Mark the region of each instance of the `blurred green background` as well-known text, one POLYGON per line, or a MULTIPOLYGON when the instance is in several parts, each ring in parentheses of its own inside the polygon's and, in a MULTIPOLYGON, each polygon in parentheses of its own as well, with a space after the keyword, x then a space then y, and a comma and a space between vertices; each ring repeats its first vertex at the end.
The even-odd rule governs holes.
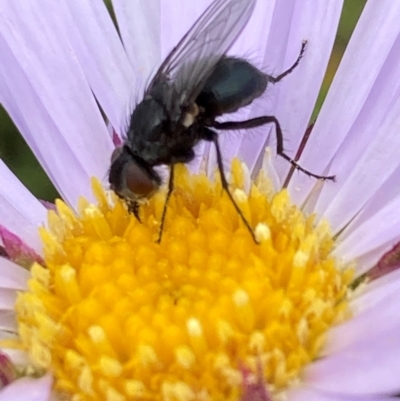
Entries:
MULTIPOLYGON (((20 179, 32 193, 40 199, 52 201, 58 196, 56 191, 23 139, 3 108, 0 107, 0 156, 10 168, 20 179)), ((367 0, 345 0, 342 16, 334 49, 329 65, 317 105, 317 110, 319 109, 323 101, 353 30, 366 1, 367 0)), ((317 1, 325 1, 323 0, 314 0, 317 1)))

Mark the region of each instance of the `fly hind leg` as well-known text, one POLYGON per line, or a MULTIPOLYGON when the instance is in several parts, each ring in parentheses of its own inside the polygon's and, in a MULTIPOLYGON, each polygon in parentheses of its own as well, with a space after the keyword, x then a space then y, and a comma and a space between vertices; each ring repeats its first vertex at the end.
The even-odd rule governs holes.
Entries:
POLYGON ((276 77, 275 77, 268 75, 268 81, 274 84, 280 81, 285 77, 291 73, 292 73, 294 69, 298 66, 304 54, 304 53, 307 43, 305 39, 302 43, 299 55, 293 65, 288 69, 276 77))
POLYGON ((283 141, 283 136, 281 128, 279 123, 276 117, 272 116, 263 116, 244 121, 230 122, 224 122, 220 123, 216 121, 212 122, 212 126, 221 130, 230 130, 252 128, 258 127, 267 124, 272 123, 275 125, 275 129, 277 141, 277 154, 282 157, 298 170, 301 171, 307 175, 322 180, 330 180, 335 181, 335 176, 324 176, 315 174, 307 170, 302 167, 293 159, 284 152, 283 141))
POLYGON ((164 227, 167 210, 169 201, 171 196, 174 189, 174 164, 172 164, 170 168, 170 174, 167 193, 163 209, 159 231, 159 236, 157 240, 157 243, 161 243, 162 236, 164 227))

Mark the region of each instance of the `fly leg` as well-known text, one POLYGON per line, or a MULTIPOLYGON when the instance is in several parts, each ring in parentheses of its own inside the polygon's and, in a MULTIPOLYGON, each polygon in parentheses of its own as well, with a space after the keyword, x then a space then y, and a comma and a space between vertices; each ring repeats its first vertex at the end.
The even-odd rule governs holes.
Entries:
POLYGON ((307 42, 308 41, 304 40, 301 47, 300 52, 298 57, 292 66, 288 69, 276 77, 275 77, 268 75, 268 81, 273 83, 274 84, 278 82, 288 75, 299 65, 300 61, 303 57, 307 42))
POLYGON ((166 197, 162 214, 159 232, 159 236, 157 240, 157 244, 161 242, 163 230, 169 201, 172 193, 174 189, 174 164, 171 164, 170 170, 170 174, 168 186, 168 191, 166 197))
POLYGON ((203 139, 208 141, 213 142, 216 150, 217 162, 218 167, 222 186, 223 189, 227 194, 234 207, 251 235, 255 243, 258 243, 252 228, 234 199, 229 189, 229 185, 224 171, 222 156, 218 140, 218 135, 213 131, 204 127, 203 134, 203 139))
POLYGON ((139 204, 137 201, 133 200, 128 200, 128 199, 126 200, 127 204, 129 213, 133 213, 137 220, 141 223, 141 221, 139 213, 139 204))
POLYGON ((315 174, 305 169, 298 164, 295 160, 290 157, 284 152, 283 141, 283 136, 281 128, 279 123, 275 116, 263 116, 243 121, 233 122, 224 122, 220 123, 216 121, 212 122, 211 126, 217 129, 224 130, 230 130, 252 128, 258 127, 267 124, 272 123, 275 125, 275 129, 277 141, 277 154, 287 160, 292 166, 301 171, 307 175, 322 180, 330 180, 335 181, 335 175, 328 176, 324 176, 315 174))

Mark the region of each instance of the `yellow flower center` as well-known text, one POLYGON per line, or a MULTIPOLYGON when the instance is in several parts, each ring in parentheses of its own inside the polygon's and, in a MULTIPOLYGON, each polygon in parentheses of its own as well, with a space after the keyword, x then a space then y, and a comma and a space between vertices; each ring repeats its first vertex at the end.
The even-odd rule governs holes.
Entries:
POLYGON ((287 192, 269 193, 266 179, 260 176, 247 195, 238 188, 243 185, 243 173, 239 163, 234 163, 232 189, 236 200, 255 231, 260 244, 256 245, 220 185, 211 183, 204 176, 192 177, 182 168, 178 169, 174 192, 169 205, 161 244, 156 243, 165 196, 162 191, 141 208, 142 225, 128 212, 122 201, 105 193, 97 181, 92 184, 99 203, 95 206, 82 198, 77 215, 61 201, 57 203, 57 213, 49 211, 49 230, 42 229, 46 267, 34 264, 28 291, 19 295, 17 306, 20 338, 34 366, 54 373, 56 391, 75 401, 165 400, 174 401, 241 400, 245 382, 262 380, 274 395, 300 378, 302 367, 317 358, 323 344, 324 334, 329 327, 349 316, 346 298, 353 274, 330 256, 334 243, 327 223, 315 224, 313 216, 306 217, 298 208, 290 203, 287 192))

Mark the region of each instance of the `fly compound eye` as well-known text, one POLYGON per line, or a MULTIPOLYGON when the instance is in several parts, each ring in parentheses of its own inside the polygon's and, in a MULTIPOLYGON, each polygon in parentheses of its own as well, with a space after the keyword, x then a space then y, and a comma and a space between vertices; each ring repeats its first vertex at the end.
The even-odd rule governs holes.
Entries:
POLYGON ((125 146, 114 149, 111 158, 112 163, 109 173, 109 179, 110 187, 119 197, 132 200, 138 200, 139 198, 148 197, 161 185, 161 179, 151 167, 143 165, 143 161, 139 158, 132 154, 130 150, 125 146))
POLYGON ((152 179, 148 172, 139 166, 133 159, 125 164, 122 172, 127 190, 137 198, 148 197, 159 187, 152 179))

